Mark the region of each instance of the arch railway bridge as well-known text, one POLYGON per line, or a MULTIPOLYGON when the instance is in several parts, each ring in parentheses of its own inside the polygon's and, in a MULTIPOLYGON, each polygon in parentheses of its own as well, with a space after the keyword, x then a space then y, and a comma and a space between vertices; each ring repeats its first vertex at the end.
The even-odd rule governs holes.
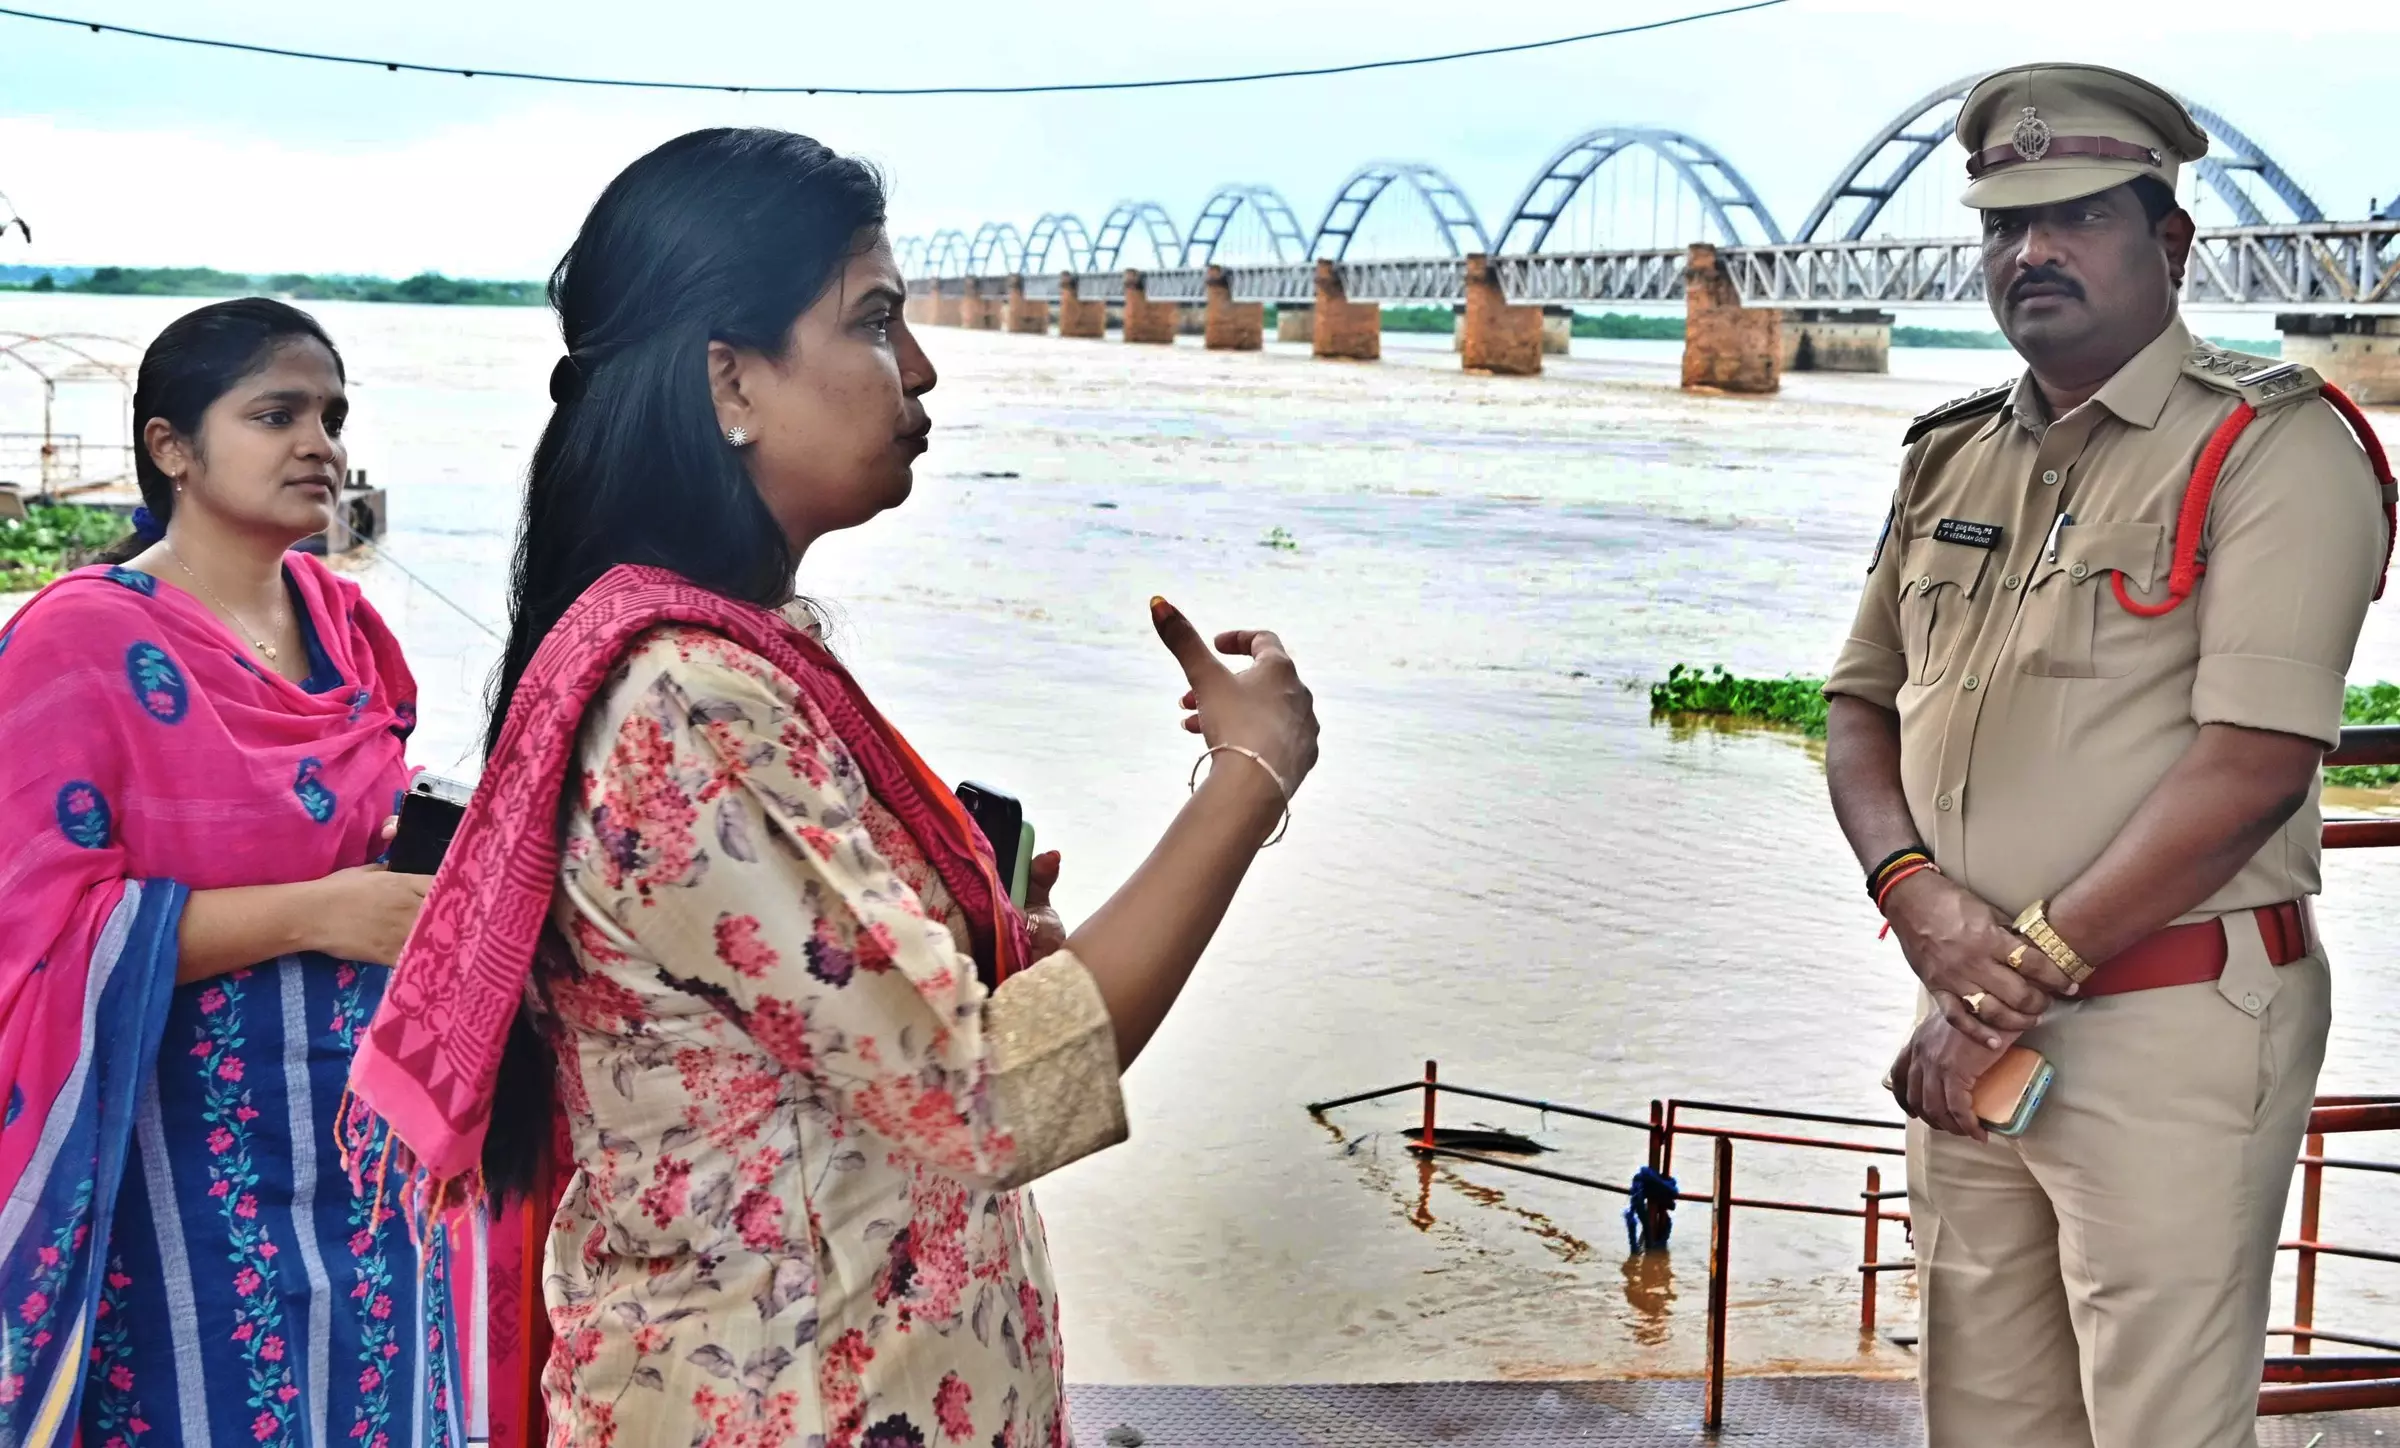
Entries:
MULTIPOLYGON (((1538 372, 1542 353, 1565 351, 1573 307, 1682 303, 1686 312, 1685 383, 1734 390, 1771 390, 1785 369, 1885 370, 1894 309, 1985 309, 1977 239, 1890 235, 1907 182, 1921 199, 1939 172, 1917 173, 1951 141, 1957 109, 1978 78, 1969 76, 1921 97, 1870 139, 1789 233, 1731 161, 1695 136, 1647 127, 1604 127, 1571 138, 1534 173, 1498 226, 1487 227, 1459 186, 1428 162, 1378 161, 1361 167, 1338 189, 1311 231, 1271 185, 1220 186, 1185 229, 1156 201, 1121 201, 1094 227, 1075 214, 1048 212, 1023 231, 1007 221, 895 241, 918 322, 1101 338, 1114 328, 1129 342, 1172 342, 1179 333, 1202 332, 1211 348, 1258 348, 1271 303, 1281 339, 1311 342, 1320 357, 1378 356, 1381 305, 1454 306, 1465 366, 1500 373, 1538 372), (1705 238, 1687 246, 1574 246, 1572 210, 1606 166, 1636 156, 1677 189, 1677 222, 1693 217, 1705 238), (1423 241, 1377 255, 1358 243, 1376 209, 1402 197, 1423 241)), ((2213 142, 2210 155, 2186 170, 2187 204, 2207 215, 2184 280, 2186 307, 2259 313, 2283 333, 2285 357, 2316 367, 2366 401, 2400 404, 2400 197, 2361 220, 2332 219, 2295 178, 2220 112, 2191 105, 2213 142)))

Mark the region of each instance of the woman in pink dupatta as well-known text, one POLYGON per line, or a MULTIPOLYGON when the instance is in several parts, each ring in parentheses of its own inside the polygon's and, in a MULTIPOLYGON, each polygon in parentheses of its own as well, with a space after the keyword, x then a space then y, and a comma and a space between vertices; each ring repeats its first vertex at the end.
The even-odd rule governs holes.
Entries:
POLYGON ((1026 1183, 1127 1134, 1118 1078, 1163 1018, 1316 754, 1314 710, 1289 656, 1267 632, 1220 635, 1231 670, 1177 611, 1152 601, 1214 766, 1135 874, 1070 938, 1045 899, 1056 856, 1036 862, 1030 917, 1012 905, 988 846, 955 799, 818 640, 793 575, 813 541, 902 503, 927 442, 934 369, 908 328, 875 174, 803 136, 750 130, 694 132, 638 160, 606 190, 552 284, 567 345, 528 490, 510 640, 485 774, 354 1069, 353 1086, 409 1149, 394 1159, 429 1209, 495 1187, 531 1204, 494 1238, 493 1443, 676 1448, 1054 1448, 1068 1437, 1058 1296, 1026 1183))
POLYGON ((403 744, 414 722, 415 688, 395 639, 355 586, 289 546, 327 526, 346 461, 340 435, 347 406, 340 358, 313 320, 281 303, 252 299, 203 308, 170 325, 145 355, 135 399, 144 508, 119 563, 73 572, 24 605, 0 640, 0 1083, 7 1095, 0 1154, 0 1443, 38 1448, 222 1443, 397 1448, 464 1443, 440 1250, 421 1255, 394 1214, 356 1196, 338 1163, 334 1128, 352 1049, 420 905, 424 884, 372 868, 409 775, 403 744))

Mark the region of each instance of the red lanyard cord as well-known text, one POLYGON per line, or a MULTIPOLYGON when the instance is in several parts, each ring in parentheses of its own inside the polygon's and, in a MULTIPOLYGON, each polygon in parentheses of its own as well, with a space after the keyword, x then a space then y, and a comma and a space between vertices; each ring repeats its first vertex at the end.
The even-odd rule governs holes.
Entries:
MULTIPOLYGON (((2146 604, 2130 596, 2122 570, 2111 570, 2111 585, 2118 603, 2128 612, 2143 618, 2162 617, 2177 608, 2192 592, 2207 568, 2198 555, 2218 475, 2233 445, 2258 413, 2244 402, 2221 424, 2204 449, 2194 469, 2179 514, 2167 596, 2156 604, 2146 604)), ((2388 456, 2372 427, 2350 398, 2328 382, 2320 393, 2348 426, 2365 452, 2382 493, 2387 530, 2385 564, 2377 582, 2373 598, 2381 599, 2391 560, 2395 529, 2394 476, 2388 456)))

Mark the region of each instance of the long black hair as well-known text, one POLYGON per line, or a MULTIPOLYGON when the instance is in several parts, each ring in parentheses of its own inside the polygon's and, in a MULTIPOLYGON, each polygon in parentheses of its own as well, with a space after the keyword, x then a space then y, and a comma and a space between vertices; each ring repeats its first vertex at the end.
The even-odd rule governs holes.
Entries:
MULTIPOLYGON (((773 606, 789 598, 798 559, 734 450, 720 434, 706 366, 712 340, 781 358, 797 318, 834 285, 856 250, 885 222, 885 186, 873 168, 804 136, 766 128, 718 128, 684 134, 631 163, 603 192, 549 283, 566 350, 550 381, 555 408, 533 457, 512 575, 510 636, 489 697, 486 756, 496 747, 517 685, 542 640, 581 594, 619 563, 657 565, 732 598, 773 606)), ((504 1053, 484 1155, 485 1184, 502 1193, 524 1189, 540 1152, 548 1151, 552 1062, 522 1011, 504 1053)))
MULTIPOLYGON (((160 531, 170 522, 176 501, 175 485, 152 458, 144 433, 152 419, 165 419, 181 437, 197 442, 203 416, 220 398, 266 367, 280 348, 295 341, 314 340, 331 355, 337 374, 347 379, 340 352, 314 317, 286 303, 260 296, 217 302, 192 311, 170 323, 148 347, 140 364, 133 401, 132 428, 134 470, 144 505, 160 531)), ((144 551, 156 538, 136 531, 104 552, 103 561, 121 563, 144 551)))

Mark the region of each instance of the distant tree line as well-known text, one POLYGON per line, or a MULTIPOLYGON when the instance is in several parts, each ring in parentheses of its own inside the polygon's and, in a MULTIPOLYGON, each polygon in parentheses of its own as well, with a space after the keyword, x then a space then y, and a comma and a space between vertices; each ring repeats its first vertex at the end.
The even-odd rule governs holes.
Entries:
POLYGON ((107 266, 63 283, 46 272, 23 284, 0 284, 0 290, 153 296, 235 296, 261 293, 305 301, 327 300, 444 305, 534 306, 546 303, 545 285, 539 282, 454 279, 435 272, 422 273, 397 282, 378 277, 285 273, 260 276, 203 268, 143 268, 107 266))

